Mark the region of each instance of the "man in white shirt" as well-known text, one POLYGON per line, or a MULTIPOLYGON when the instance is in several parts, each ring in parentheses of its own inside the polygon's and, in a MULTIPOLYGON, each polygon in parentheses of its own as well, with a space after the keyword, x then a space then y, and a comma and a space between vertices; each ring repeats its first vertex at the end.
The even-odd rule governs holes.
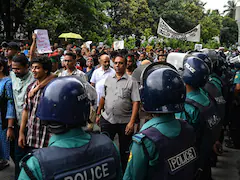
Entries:
MULTIPOLYGON (((101 66, 93 72, 92 76, 90 81, 92 86, 94 86, 97 93, 97 106, 99 106, 99 103, 100 99, 104 92, 104 87, 105 81, 109 75, 110 76, 111 76, 115 74, 115 70, 110 67, 110 57, 106 54, 104 54, 100 56, 100 62, 101 66)), ((91 110, 90 116, 90 120, 92 123, 89 122, 88 126, 88 130, 93 130, 93 123, 95 122, 96 116, 96 112, 95 110, 91 110)))
POLYGON ((110 67, 110 57, 106 54, 104 54, 100 56, 100 59, 101 67, 95 70, 93 73, 90 81, 93 86, 95 87, 98 97, 97 101, 97 105, 99 105, 99 102, 100 98, 104 91, 104 85, 105 81, 108 76, 111 76, 115 74, 115 70, 110 67))

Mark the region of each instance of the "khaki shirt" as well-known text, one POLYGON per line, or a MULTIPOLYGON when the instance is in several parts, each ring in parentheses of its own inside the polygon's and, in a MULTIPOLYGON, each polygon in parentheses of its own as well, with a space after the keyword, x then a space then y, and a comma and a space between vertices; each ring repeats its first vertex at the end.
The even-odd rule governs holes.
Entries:
POLYGON ((118 123, 122 124, 127 123, 129 122, 132 114, 132 102, 135 102, 140 101, 139 88, 137 81, 131 76, 130 76, 125 73, 119 80, 117 79, 116 75, 110 76, 106 79, 104 87, 104 93, 102 97, 104 97, 105 101, 104 107, 104 111, 102 115, 106 120, 113 124, 117 124, 118 123))

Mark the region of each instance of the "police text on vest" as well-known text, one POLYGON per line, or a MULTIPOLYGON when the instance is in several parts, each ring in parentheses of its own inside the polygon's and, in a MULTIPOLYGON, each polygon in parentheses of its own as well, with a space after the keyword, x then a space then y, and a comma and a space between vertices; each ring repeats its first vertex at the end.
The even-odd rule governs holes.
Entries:
POLYGON ((109 170, 108 167, 108 163, 105 163, 98 166, 88 169, 81 172, 79 172, 75 174, 64 177, 64 180, 96 180, 100 179, 105 178, 110 175, 108 171, 109 170))
POLYGON ((192 147, 191 147, 186 150, 180 153, 175 156, 170 158, 167 160, 171 170, 171 172, 173 172, 187 165, 191 162, 195 160, 197 157, 195 149, 192 147))

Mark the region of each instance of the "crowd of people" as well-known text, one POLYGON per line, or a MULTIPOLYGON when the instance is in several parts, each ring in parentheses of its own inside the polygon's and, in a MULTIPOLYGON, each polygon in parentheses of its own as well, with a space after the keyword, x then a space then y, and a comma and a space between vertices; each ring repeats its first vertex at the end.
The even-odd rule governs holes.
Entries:
POLYGON ((211 180, 211 167, 217 164, 217 156, 222 155, 222 146, 224 134, 227 126, 232 133, 227 142, 227 146, 239 148, 237 129, 238 125, 230 115, 237 111, 240 103, 238 98, 240 90, 240 63, 230 64, 222 50, 213 50, 205 49, 198 51, 190 51, 183 54, 178 48, 173 52, 178 53, 175 60, 182 62, 182 68, 178 69, 168 62, 168 55, 174 51, 158 48, 152 49, 147 52, 145 48, 126 49, 115 51, 111 47, 91 45, 90 49, 84 44, 78 47, 69 43, 64 49, 56 43, 52 46, 53 52, 48 54, 38 54, 36 43, 37 36, 33 33, 31 46, 21 46, 15 42, 2 42, 0 52, 0 108, 1 112, 0 125, 0 171, 8 167, 10 156, 15 164, 15 179, 100 179, 168 179, 211 180), (100 127, 101 134, 95 133, 96 125, 100 127), (119 142, 117 146, 113 143, 117 134, 119 142))

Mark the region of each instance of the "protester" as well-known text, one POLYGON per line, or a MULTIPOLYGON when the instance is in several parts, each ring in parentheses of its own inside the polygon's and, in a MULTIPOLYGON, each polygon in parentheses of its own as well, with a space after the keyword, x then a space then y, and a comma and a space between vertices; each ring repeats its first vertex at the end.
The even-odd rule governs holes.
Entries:
POLYGON ((81 71, 76 68, 76 54, 72 52, 67 52, 69 53, 66 53, 64 57, 64 61, 66 68, 66 70, 65 70, 60 73, 59 72, 59 77, 64 76, 68 76, 75 75, 79 76, 87 81, 87 77, 85 73, 81 71))
POLYGON ((134 130, 134 124, 138 113, 140 100, 139 89, 137 81, 133 78, 125 73, 127 65, 127 59, 121 55, 117 55, 114 62, 114 68, 116 72, 113 76, 108 76, 104 84, 104 91, 101 97, 99 105, 97 112, 97 116, 96 121, 100 125, 102 133, 107 133, 112 140, 114 140, 115 135, 118 134, 122 166, 123 171, 125 171, 129 154, 129 147, 134 130))
POLYGON ((36 117, 36 113, 38 105, 43 89, 44 88, 39 88, 33 96, 29 96, 29 92, 35 88, 49 76, 50 76, 52 66, 51 65, 51 61, 47 58, 49 57, 42 56, 33 59, 31 65, 32 72, 34 77, 36 80, 28 86, 25 98, 25 101, 23 110, 22 115, 22 119, 19 134, 18 144, 21 148, 25 148, 27 150, 26 151, 30 152, 35 149, 42 148, 47 146, 49 141, 50 135, 45 126, 41 124, 39 119, 36 117), (27 131, 27 135, 25 137, 25 130, 27 131))
POLYGON ((0 61, 0 114, 1 112, 0 121, 0 170, 2 170, 8 166, 9 166, 10 154, 10 141, 14 140, 15 137, 14 134, 15 113, 15 110, 13 98, 12 85, 11 78, 7 77, 9 73, 7 63, 1 56, 0 61))
POLYGON ((89 83, 90 82, 92 75, 95 69, 94 65, 94 61, 93 61, 92 57, 88 57, 88 59, 86 63, 87 67, 83 69, 83 72, 87 75, 88 79, 89 83))

